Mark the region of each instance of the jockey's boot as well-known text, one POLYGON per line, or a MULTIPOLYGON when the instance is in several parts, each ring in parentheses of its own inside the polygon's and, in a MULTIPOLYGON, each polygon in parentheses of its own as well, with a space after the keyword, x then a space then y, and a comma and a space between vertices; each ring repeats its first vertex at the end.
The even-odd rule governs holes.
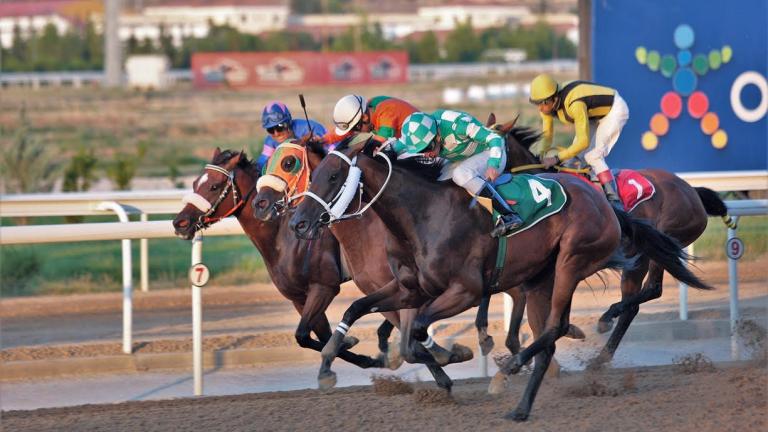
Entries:
POLYGON ((623 210, 623 204, 621 201, 617 191, 618 190, 615 178, 613 178, 608 182, 604 183, 602 186, 609 202, 613 206, 619 209, 623 210))
POLYGON ((522 225, 524 220, 506 203, 501 203, 497 195, 492 198, 492 205, 494 210, 500 214, 496 221, 495 226, 490 235, 495 238, 503 236, 522 225))

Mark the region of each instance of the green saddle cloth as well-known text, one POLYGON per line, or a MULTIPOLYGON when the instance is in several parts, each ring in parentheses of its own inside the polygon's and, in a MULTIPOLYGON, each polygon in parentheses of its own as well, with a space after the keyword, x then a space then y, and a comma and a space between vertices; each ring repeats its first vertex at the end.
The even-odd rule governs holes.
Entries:
MULTIPOLYGON (((512 231, 509 236, 525 231, 544 219, 559 212, 567 202, 567 196, 561 184, 554 180, 544 178, 529 174, 515 174, 509 182, 494 186, 500 195, 505 199, 524 221, 523 225, 512 231)), ((494 222, 499 214, 494 211, 494 222)))

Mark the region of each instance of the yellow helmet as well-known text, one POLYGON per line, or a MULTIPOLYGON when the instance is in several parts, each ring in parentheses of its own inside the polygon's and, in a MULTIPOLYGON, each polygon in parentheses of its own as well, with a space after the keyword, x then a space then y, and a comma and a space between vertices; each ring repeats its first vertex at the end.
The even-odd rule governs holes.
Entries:
POLYGON ((539 74, 532 80, 530 90, 530 97, 529 99, 531 103, 538 104, 545 101, 555 95, 558 90, 558 83, 548 74, 539 74))

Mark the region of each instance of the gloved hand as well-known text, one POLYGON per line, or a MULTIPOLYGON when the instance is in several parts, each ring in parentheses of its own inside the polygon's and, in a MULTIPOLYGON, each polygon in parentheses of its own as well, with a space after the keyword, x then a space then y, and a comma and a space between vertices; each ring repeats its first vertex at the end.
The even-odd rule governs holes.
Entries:
POLYGON ((556 165, 557 165, 561 162, 558 156, 553 156, 555 157, 546 157, 541 160, 541 162, 543 165, 545 169, 548 169, 556 165))
POLYGON ((393 151, 393 147, 392 147, 397 138, 391 137, 385 141, 385 142, 380 145, 375 149, 374 148, 373 154, 374 156, 378 154, 380 152, 386 151, 387 152, 393 151))

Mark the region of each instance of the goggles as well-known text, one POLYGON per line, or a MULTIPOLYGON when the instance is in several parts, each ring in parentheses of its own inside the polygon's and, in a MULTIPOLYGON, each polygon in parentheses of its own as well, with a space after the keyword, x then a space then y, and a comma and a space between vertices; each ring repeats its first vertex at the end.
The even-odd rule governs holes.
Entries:
POLYGON ((277 125, 266 129, 269 134, 281 133, 288 129, 288 128, 286 124, 279 124, 277 125))

